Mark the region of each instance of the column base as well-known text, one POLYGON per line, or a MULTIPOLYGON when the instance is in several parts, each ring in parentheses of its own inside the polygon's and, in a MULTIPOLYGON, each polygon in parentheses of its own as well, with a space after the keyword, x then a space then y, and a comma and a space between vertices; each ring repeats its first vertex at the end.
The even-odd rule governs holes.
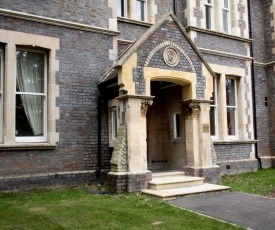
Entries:
POLYGON ((216 165, 212 165, 214 166, 200 167, 187 167, 189 166, 184 167, 184 169, 185 175, 190 176, 194 176, 201 177, 205 178, 204 182, 209 183, 217 183, 221 182, 221 174, 220 167, 216 165))
POLYGON ((135 193, 141 193, 142 190, 150 188, 149 187, 149 183, 152 179, 152 173, 151 171, 148 171, 144 172, 133 173, 127 172, 112 172, 108 173, 107 177, 108 179, 108 186, 109 192, 118 194, 126 192, 135 193))

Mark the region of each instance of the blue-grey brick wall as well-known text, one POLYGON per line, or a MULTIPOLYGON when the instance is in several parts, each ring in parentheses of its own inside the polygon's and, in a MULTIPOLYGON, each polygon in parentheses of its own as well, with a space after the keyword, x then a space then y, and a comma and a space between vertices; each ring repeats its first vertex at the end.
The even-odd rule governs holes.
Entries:
POLYGON ((250 159, 250 154, 252 151, 252 144, 236 144, 232 145, 232 144, 225 145, 215 144, 214 146, 216 154, 217 154, 217 163, 221 168, 221 173, 224 174, 232 174, 246 172, 252 171, 256 171, 258 167, 258 164, 256 159, 250 159))
POLYGON ((108 7, 108 0, 70 0, 44 0, 12 0, 14 1, 6 0, 0 0, 0 8, 22 12, 36 15, 69 21, 81 23, 107 28, 109 27, 109 20, 112 16, 112 9, 108 7))
POLYGON ((224 37, 214 35, 210 34, 202 33, 197 32, 197 36, 195 40, 196 45, 200 48, 210 49, 215 51, 219 51, 231 53, 239 55, 247 56, 247 49, 245 46, 245 42, 232 39, 224 37))
POLYGON ((149 28, 150 27, 146 26, 139 25, 123 22, 118 22, 118 31, 121 32, 120 36, 117 38, 127 40, 134 41, 138 40, 149 28))
MULTIPOLYGON (((136 85, 136 94, 146 94, 145 89, 145 82, 143 74, 143 67, 146 59, 151 51, 157 46, 161 43, 165 41, 171 41, 177 44, 182 47, 193 63, 196 71, 197 77, 197 98, 204 99, 205 82, 205 78, 202 74, 202 65, 201 61, 198 56, 194 51, 185 38, 175 23, 171 21, 165 21, 151 36, 142 46, 138 51, 138 61, 137 68, 133 70, 133 74, 136 85)), ((181 60, 179 64, 175 67, 170 67, 164 63, 162 54, 165 47, 159 50, 153 57, 150 62, 149 67, 153 67, 158 68, 179 70, 188 72, 192 72, 190 66, 187 62, 186 58, 181 54, 181 60)))
MULTIPOLYGON (((56 58, 59 62, 59 71, 56 75, 56 81, 59 86, 60 95, 56 102, 56 104, 60 111, 60 118, 56 123, 56 130, 59 134, 60 140, 54 150, 43 150, 1 151, 0 156, 0 176, 26 174, 31 175, 37 173, 50 173, 66 171, 87 170, 94 170, 97 166, 97 134, 97 109, 98 85, 99 79, 103 74, 113 63, 108 60, 109 54, 109 49, 113 49, 113 40, 111 36, 65 28, 0 16, 0 28, 2 29, 60 38, 60 50, 57 51, 56 58)), ((108 148, 108 144, 107 113, 105 108, 103 119, 102 144, 102 168, 109 168, 110 155, 108 148)))

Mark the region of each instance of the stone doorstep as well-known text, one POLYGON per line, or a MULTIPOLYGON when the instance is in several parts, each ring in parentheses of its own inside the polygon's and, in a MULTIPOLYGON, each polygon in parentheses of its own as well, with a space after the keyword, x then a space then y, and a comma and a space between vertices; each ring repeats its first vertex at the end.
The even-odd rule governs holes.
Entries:
POLYGON ((165 200, 166 199, 174 199, 180 196, 185 196, 199 194, 213 192, 222 192, 229 191, 230 187, 212 184, 205 183, 201 185, 192 186, 188 187, 173 188, 169 189, 155 190, 150 189, 144 190, 141 192, 144 194, 150 195, 152 196, 161 198, 165 200))
POLYGON ((153 177, 152 181, 149 182, 150 188, 150 189, 157 190, 169 189, 183 187, 187 187, 191 186, 202 185, 203 183, 204 178, 200 177, 182 176, 169 176, 164 177, 156 177, 158 178, 153 177))
POLYGON ((184 172, 180 171, 169 171, 163 172, 159 171, 161 172, 156 172, 152 173, 152 181, 149 182, 150 188, 142 191, 142 193, 163 199, 172 199, 176 198, 180 196, 185 196, 204 193, 214 192, 229 191, 230 188, 226 186, 216 185, 215 184, 203 183, 204 178, 200 177, 189 176, 185 176, 184 172))
POLYGON ((173 176, 183 176, 186 174, 182 171, 167 171, 165 172, 153 172, 152 174, 152 178, 164 177, 173 176))

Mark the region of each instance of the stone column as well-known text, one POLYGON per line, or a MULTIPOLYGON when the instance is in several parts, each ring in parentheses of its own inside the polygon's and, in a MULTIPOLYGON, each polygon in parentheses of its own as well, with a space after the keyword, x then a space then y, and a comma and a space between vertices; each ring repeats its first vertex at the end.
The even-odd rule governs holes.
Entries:
POLYGON ((185 110, 186 143, 187 165, 184 169, 187 175, 198 176, 204 177, 206 182, 210 182, 215 183, 220 181, 220 167, 215 164, 212 158, 211 149, 210 121, 209 113, 211 101, 203 100, 190 99, 190 100, 183 101, 183 106, 185 110))
MULTIPOLYGON (((148 106, 152 105, 154 97, 134 95, 125 95, 117 98, 120 102, 120 114, 122 122, 127 128, 126 133, 126 157, 118 155, 123 154, 125 151, 116 151, 112 157, 111 164, 114 163, 118 164, 117 167, 111 167, 117 170, 109 173, 109 183, 111 187, 111 191, 118 193, 123 192, 140 192, 148 187, 148 183, 151 179, 151 172, 147 170, 147 138, 146 115, 148 106), (127 159, 127 170, 119 165, 121 161, 119 159, 127 159)), ((118 136, 118 141, 120 138, 118 136)))

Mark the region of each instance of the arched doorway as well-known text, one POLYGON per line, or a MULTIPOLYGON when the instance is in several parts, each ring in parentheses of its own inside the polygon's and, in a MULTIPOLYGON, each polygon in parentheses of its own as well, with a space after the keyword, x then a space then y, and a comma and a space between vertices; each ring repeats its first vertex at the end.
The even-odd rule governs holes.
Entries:
POLYGON ((186 167, 186 156, 185 133, 184 113, 180 102, 183 100, 183 87, 180 85, 164 81, 151 81, 151 95, 155 96, 153 105, 148 108, 147 115, 147 147, 148 169, 151 170, 182 170, 185 165, 186 167))

